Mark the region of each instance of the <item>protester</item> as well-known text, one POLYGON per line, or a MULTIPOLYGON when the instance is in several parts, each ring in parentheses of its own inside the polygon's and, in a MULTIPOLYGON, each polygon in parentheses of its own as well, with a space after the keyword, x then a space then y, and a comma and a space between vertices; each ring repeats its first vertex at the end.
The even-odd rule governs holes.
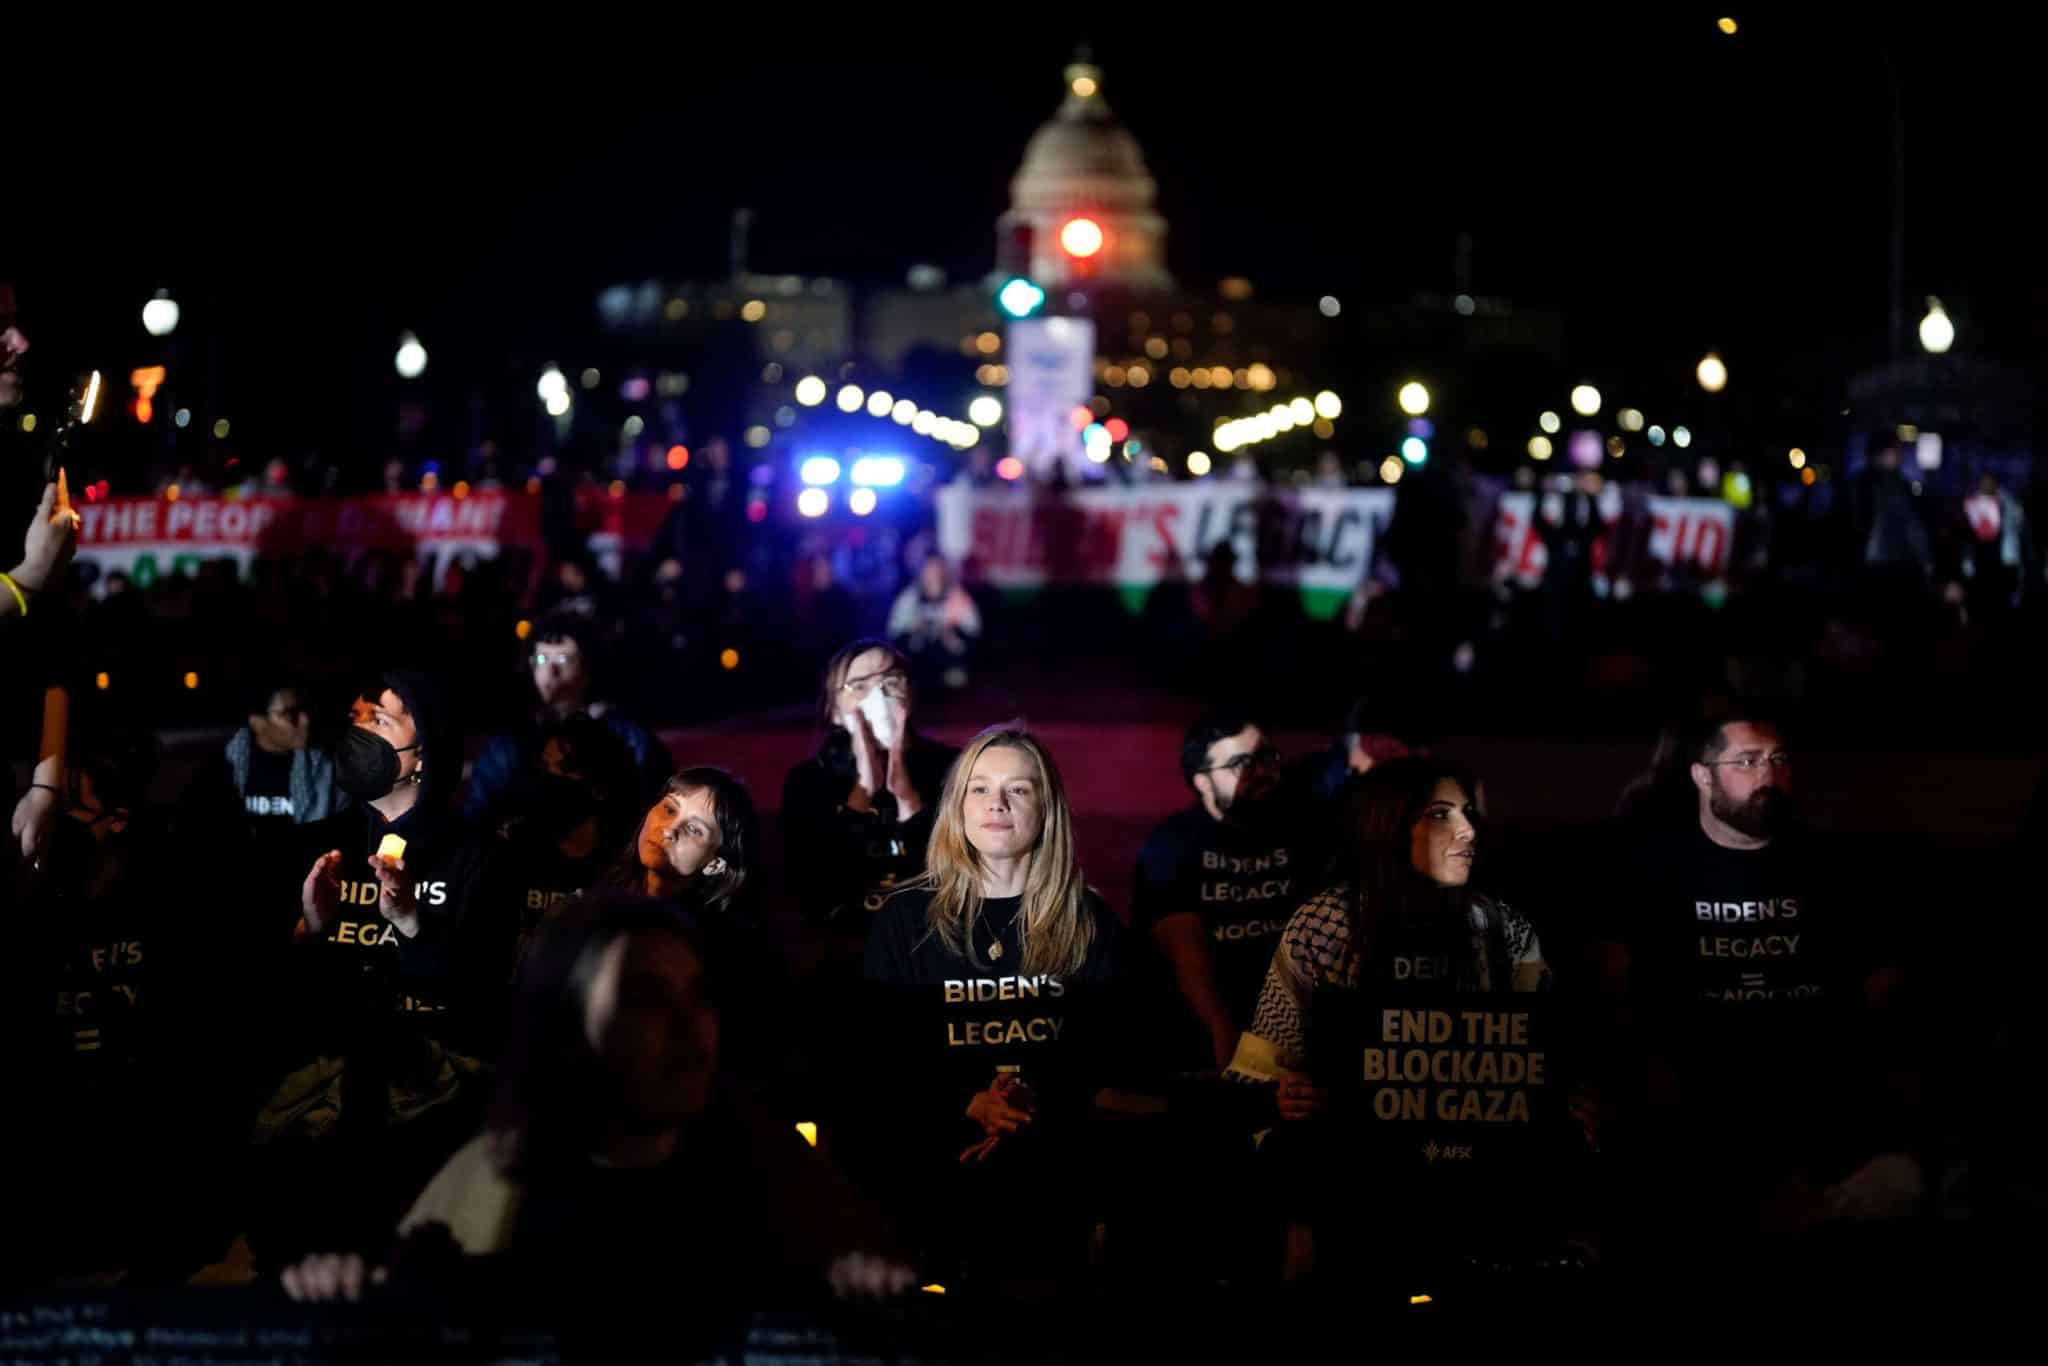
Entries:
POLYGON ((948 560, 935 551, 924 558, 916 580, 903 588, 893 603, 888 620, 888 637, 910 659, 918 685, 928 688, 937 686, 956 691, 968 685, 968 661, 982 633, 981 615, 973 599, 954 578, 948 560))
POLYGON ((894 1162, 891 1184, 905 1223, 939 1256, 997 1276, 1027 1268, 1056 1277, 1078 1264, 1092 1198, 1087 1139, 1092 1098, 1113 1073, 1119 1041, 1111 1021, 1120 963, 1120 923, 1083 881, 1074 843, 1073 819, 1057 767, 1041 742, 1016 726, 1000 726, 974 737, 955 764, 940 798, 924 877, 891 898, 868 935, 865 968, 881 1030, 872 1040, 879 1065, 868 1080, 889 1102, 877 1111, 894 1162), (999 1208, 1002 1219, 960 1219, 959 1213, 999 1208))
POLYGON ((268 1149, 269 1174, 286 1192, 259 1208, 282 1219, 291 1201, 289 1228, 265 1230, 276 1239, 334 1236, 388 1219, 390 1202, 444 1158, 480 1113, 484 1053, 495 1033, 487 1005, 500 999, 501 970, 519 921, 516 907, 485 905, 485 849, 448 805, 463 747, 430 681, 414 673, 390 672, 364 689, 337 751, 337 782, 358 805, 302 832, 309 846, 322 849, 301 886, 299 926, 278 974, 282 989, 271 1018, 279 1071, 286 1074, 257 1118, 256 1139, 268 1149))
MULTIPOLYGON (((1379 763, 1348 792, 1351 871, 1304 902, 1288 921, 1263 985, 1253 1023, 1241 1039, 1227 1074, 1234 1080, 1272 1085, 1283 1132, 1275 1163, 1345 1161, 1357 1178, 1342 1191, 1310 1189, 1282 1204, 1292 1222, 1287 1252, 1292 1274, 1450 1256, 1499 1241, 1562 1241, 1569 1212, 1555 1205, 1562 1174, 1550 1166, 1485 1185, 1486 1199, 1456 1199, 1425 1173, 1405 1169, 1386 1158, 1361 1167, 1362 1150, 1337 1155, 1375 1137, 1368 1120, 1320 1123, 1334 1099, 1342 1102, 1358 1084, 1356 1037, 1319 1037, 1352 1001, 1352 1019, 1369 1019, 1382 1001, 1451 1003, 1474 996, 1547 992, 1551 974, 1532 924, 1509 906, 1470 889, 1480 820, 1473 777, 1443 759, 1412 757, 1379 763)), ((1560 1120, 1542 1130, 1546 1150, 1584 1149, 1583 1140, 1566 1141, 1560 1120)))
MULTIPOLYGON (((1831 1220, 1875 1219, 1911 1212, 1920 1197, 1911 1115, 1884 1077, 1898 1059, 1886 1027, 1903 982, 1884 947, 1891 910, 1909 892, 1843 843, 1802 827, 1795 819, 1792 753, 1778 724, 1754 709, 1739 709, 1690 742, 1693 819, 1631 829, 1618 844, 1612 884, 1600 909, 1606 978, 1620 1011, 1612 1036, 1626 1044, 1617 1070, 1637 1104, 1635 1162, 1664 1211, 1682 1211, 1676 1223, 1691 1254, 1710 1258, 1770 1231, 1805 1231, 1831 1220)), ((1662 1218, 1639 1232, 1657 1237, 1662 1218)))
POLYGON ((631 752, 615 731, 585 714, 550 723, 543 731, 534 769, 515 781, 511 789, 519 814, 494 836, 492 870, 502 884, 491 904, 520 907, 514 958, 521 958, 542 920, 602 879, 638 815, 639 776, 631 752))
POLYGON ((671 771, 671 758, 658 740, 604 699, 599 689, 603 675, 599 634, 588 618, 563 611, 538 620, 531 631, 530 675, 540 708, 524 726, 490 740, 473 765, 463 807, 465 818, 483 828, 493 828, 519 813, 515 780, 534 768, 548 723, 586 714, 606 726, 629 748, 639 773, 642 799, 653 792, 671 771))
POLYGON ((167 815, 146 802, 160 758, 155 737, 118 726, 110 713, 81 728, 57 821, 9 919, 10 947, 0 976, 20 1119, 9 1148, 35 1179, 19 1183, 0 1267, 0 1285, 64 1274, 126 1271, 131 1284, 173 1284, 220 1256, 234 1235, 232 1205, 222 1197, 243 1136, 250 1075, 247 1025, 239 998, 253 934, 245 907, 166 874, 191 857, 175 842, 167 815))
POLYGON ((1226 1065, 1250 1019, 1285 916, 1308 889, 1319 855, 1310 824, 1281 799, 1279 757, 1259 724, 1240 712, 1213 712, 1188 728, 1181 749, 1181 772, 1196 802, 1153 829, 1140 852, 1133 883, 1133 926, 1149 933, 1167 960, 1179 996, 1207 1040, 1210 1066, 1226 1065))
MULTIPOLYGON (((767 1120, 721 1081, 723 979, 715 951, 690 916, 629 894, 609 893, 550 922, 524 967, 512 1045, 486 1126, 433 1177, 398 1226, 400 1268, 406 1250, 448 1239, 468 1258, 496 1258, 509 1318, 560 1329, 564 1345, 652 1348, 696 1358, 730 1339, 746 1309, 822 1302, 829 1295, 896 1295, 918 1283, 879 1221, 790 1127, 767 1120)), ((284 1273, 286 1291, 298 1299, 354 1298, 386 1278, 389 1253, 308 1258, 284 1273)))
POLYGON ((222 824, 239 825, 248 835, 320 823, 349 805, 350 798, 338 788, 334 759, 326 750, 313 746, 310 713, 302 690, 294 684, 264 685, 252 695, 245 724, 234 732, 211 767, 197 779, 186 804, 219 804, 239 818, 222 824))
POLYGON ((866 637, 841 648, 826 666, 818 712, 821 735, 815 755, 790 769, 784 784, 781 807, 787 854, 786 889, 804 917, 860 936, 890 890, 922 873, 938 795, 958 751, 924 737, 915 730, 916 699, 907 658, 888 643, 866 637))

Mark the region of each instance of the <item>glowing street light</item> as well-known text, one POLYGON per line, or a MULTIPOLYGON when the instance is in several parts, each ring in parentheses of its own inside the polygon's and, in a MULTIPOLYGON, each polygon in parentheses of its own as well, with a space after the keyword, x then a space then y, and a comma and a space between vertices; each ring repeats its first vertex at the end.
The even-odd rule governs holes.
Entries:
POLYGON ((1561 429, 1561 420, 1558 414, 1552 411, 1544 411, 1539 415, 1538 424, 1543 432, 1550 435, 1557 435, 1561 429))
POLYGON ((807 407, 815 407, 822 403, 827 396, 828 390, 826 383, 822 378, 812 375, 799 380, 794 389, 794 394, 798 403, 807 407))
POLYGON ((402 337, 393 362, 400 377, 409 380, 418 378, 426 370, 428 358, 426 350, 413 333, 405 332, 402 337))
POLYGON ((970 402, 968 409, 969 419, 978 426, 986 428, 994 426, 1002 420, 1002 403, 992 396, 983 395, 977 397, 970 402))
POLYGON ((1570 395, 1571 406, 1576 413, 1584 417, 1594 416, 1600 411, 1602 400, 1601 394, 1593 385, 1582 384, 1573 388, 1570 395))
POLYGON ((1923 349, 1931 354, 1943 354, 1949 351, 1955 341, 1955 326, 1938 298, 1930 296, 1927 301, 1928 311, 1919 324, 1918 335, 1923 349))
POLYGON ((1331 391, 1326 390, 1318 393, 1313 401, 1314 410, 1317 416, 1325 420, 1334 420, 1342 414, 1342 402, 1338 395, 1331 391))
POLYGON ((1719 393, 1726 387, 1728 380, 1728 370, 1718 354, 1710 352, 1699 361, 1696 370, 1696 378, 1701 388, 1708 393, 1719 393))
POLYGON ((159 290, 145 305, 142 311, 142 321, 146 331, 153 337, 164 337, 174 332, 180 320, 181 311, 179 306, 166 290, 159 290))
POLYGON ((1431 397, 1429 390, 1420 382, 1410 381, 1402 386, 1398 392, 1397 401, 1402 411, 1412 417, 1420 417, 1427 413, 1430 407, 1431 397))
POLYGON ((860 410, 865 400, 865 394, 858 385, 848 384, 840 389, 837 396, 837 406, 843 413, 852 414, 860 410))

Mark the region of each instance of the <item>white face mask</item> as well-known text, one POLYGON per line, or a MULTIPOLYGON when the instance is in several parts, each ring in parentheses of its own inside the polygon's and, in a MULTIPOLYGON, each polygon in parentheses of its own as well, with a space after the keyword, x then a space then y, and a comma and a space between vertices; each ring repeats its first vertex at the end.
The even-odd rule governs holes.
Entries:
POLYGON ((901 733, 904 713, 902 702, 889 696, 881 688, 875 688, 861 700, 860 709, 877 741, 885 748, 893 747, 901 733))

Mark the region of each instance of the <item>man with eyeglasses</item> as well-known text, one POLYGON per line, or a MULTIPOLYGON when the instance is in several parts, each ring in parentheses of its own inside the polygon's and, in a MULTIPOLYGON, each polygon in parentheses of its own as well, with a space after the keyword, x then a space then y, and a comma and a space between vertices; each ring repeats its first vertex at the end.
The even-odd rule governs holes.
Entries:
POLYGON ((641 783, 633 799, 646 803, 674 769, 673 759, 659 740, 600 695, 600 641, 595 624, 586 617, 560 611, 541 618, 530 632, 527 665, 539 706, 533 718, 521 728, 490 740, 473 765, 462 809, 466 819, 488 831, 529 812, 522 798, 540 777, 542 736, 548 726, 582 714, 609 728, 630 750, 641 783))
POLYGON ((1793 758, 1780 727, 1764 715, 1743 712, 1713 727, 1694 742, 1689 774, 1696 796, 1695 812, 1682 822, 1627 826, 1597 934, 1603 973, 1619 1012, 1610 1035, 1617 1049, 1617 1099, 1635 1106, 1635 1158, 1650 1182, 1678 1181, 1668 1193, 1685 1213, 1674 1221, 1665 1202, 1653 1199, 1661 1232, 1701 1250, 1751 1238, 1768 1229, 1806 1229, 1831 1219, 1883 1218, 1906 1211, 1917 1198, 1917 1166, 1903 1154, 1903 1114, 1880 1079, 1893 1066, 1883 1042, 1899 977, 1878 946, 1886 912, 1897 897, 1864 856, 1793 821, 1793 758))
POLYGON ((1184 736, 1181 771, 1196 801, 1155 828, 1142 846, 1133 884, 1133 924, 1149 933, 1168 963, 1175 989, 1200 1028, 1211 1063, 1220 1068, 1228 1062, 1251 1015, 1277 938, 1294 908, 1316 889, 1303 881, 1313 876, 1308 823, 1288 820, 1281 793, 1280 759, 1260 725, 1244 714, 1218 711, 1197 721, 1184 736))

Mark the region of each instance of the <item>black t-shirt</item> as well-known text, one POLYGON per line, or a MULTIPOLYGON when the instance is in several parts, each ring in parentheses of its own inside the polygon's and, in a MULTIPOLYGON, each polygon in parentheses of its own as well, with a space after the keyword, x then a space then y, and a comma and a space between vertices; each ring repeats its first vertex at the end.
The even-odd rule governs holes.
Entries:
POLYGON ((331 848, 341 850, 339 905, 319 934, 302 938, 295 946, 306 986, 318 989, 302 1005, 325 1038, 321 1052, 348 1053, 347 1030, 398 1016, 464 1052, 476 1052, 495 1032, 497 1021, 477 1016, 497 1008, 519 918, 515 907, 489 904, 502 882, 486 875, 487 846, 453 814, 419 805, 392 823, 365 804, 300 830, 304 865, 331 848), (408 939, 378 912, 379 885, 367 862, 388 832, 404 837, 406 874, 413 881, 420 922, 419 934, 408 939))
POLYGON ((1274 950, 1293 910, 1315 890, 1312 827, 1276 803, 1267 817, 1254 825, 1212 819, 1200 805, 1187 808, 1157 826, 1141 848, 1133 884, 1132 925, 1148 932, 1165 916, 1187 912, 1200 916, 1208 944, 1215 984, 1238 1029, 1248 1028, 1274 950))
POLYGON ((515 972, 540 925, 578 895, 599 883, 609 861, 598 851, 582 857, 564 856, 558 844, 525 824, 516 821, 491 838, 492 909, 517 908, 517 931, 511 938, 508 976, 515 972))
POLYGON ((243 804, 252 828, 258 831, 291 826, 295 818, 290 781, 294 754, 273 754, 252 743, 250 747, 248 776, 243 795, 243 804))
POLYGON ((914 734, 909 738, 906 759, 922 809, 908 820, 899 820, 896 798, 886 791, 872 795, 873 810, 851 810, 845 803, 856 781, 856 766, 844 731, 829 736, 819 753, 790 769, 785 781, 781 808, 787 854, 785 887, 798 908, 809 920, 833 923, 865 934, 866 918, 879 911, 893 889, 923 874, 927 844, 947 773, 959 751, 914 734))
POLYGON ((1681 1081, 1719 1091, 1789 1094, 1810 1086, 1861 1007, 1860 982, 1876 961, 1885 900, 1854 851, 1835 839, 1806 831, 1784 834, 1759 851, 1730 850, 1711 842, 1693 820, 1673 830, 1632 834, 1620 858, 1621 876, 1603 908, 1602 934, 1630 949, 1629 1004, 1647 1034, 1638 1042, 1678 1067, 1681 1081))
POLYGON ((32 1072, 47 1067, 73 1121, 100 1107, 113 1106, 140 1117, 167 1095, 176 1096, 194 1126, 253 1083, 245 1067, 251 1014, 245 956, 254 936, 243 920, 247 910, 175 873, 183 858, 155 813, 142 813, 123 829, 96 841, 87 826, 67 816, 59 819, 41 868, 20 909, 15 965, 32 973, 48 1047, 29 1059, 32 1072))
POLYGON ((1117 1044, 1111 1018, 1120 969, 1122 925, 1097 896, 1088 893, 1084 910, 1094 923, 1094 938, 1078 973, 1021 975, 1024 950, 1019 924, 1021 897, 985 899, 971 931, 975 963, 947 948, 929 926, 930 891, 915 889, 891 897, 873 924, 866 944, 865 971, 885 1031, 874 1063, 914 1116, 902 1129, 906 1142, 954 1156, 983 1135, 964 1113, 971 1096, 991 1085, 999 1069, 1016 1068, 1035 1094, 1040 1120, 1068 1116, 1087 1106, 1114 1069, 1117 1044))

